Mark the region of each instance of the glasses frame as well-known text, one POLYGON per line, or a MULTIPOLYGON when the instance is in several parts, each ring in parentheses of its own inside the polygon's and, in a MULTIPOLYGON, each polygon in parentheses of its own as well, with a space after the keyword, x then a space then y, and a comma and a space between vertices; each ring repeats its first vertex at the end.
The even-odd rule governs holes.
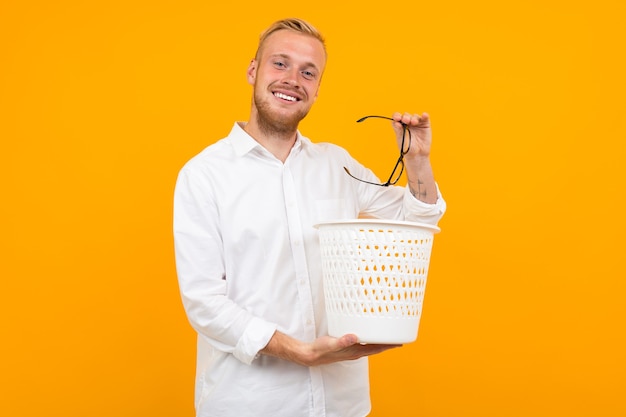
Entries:
MULTIPOLYGON (((345 166, 343 168, 349 176, 361 182, 373 185, 387 187, 391 185, 395 185, 400 179, 404 170, 404 164, 403 157, 409 152, 411 144, 411 134, 407 124, 401 122, 403 129, 403 134, 400 149, 400 155, 391 173, 386 182, 382 183, 376 183, 360 179, 351 174, 345 166), (404 149, 405 145, 405 141, 408 132, 408 138, 409 138, 406 150, 404 149), (399 173, 396 173, 399 167, 399 173)), ((397 121, 390 117, 375 115, 368 115, 357 120, 358 124, 370 118, 375 118, 397 121)))

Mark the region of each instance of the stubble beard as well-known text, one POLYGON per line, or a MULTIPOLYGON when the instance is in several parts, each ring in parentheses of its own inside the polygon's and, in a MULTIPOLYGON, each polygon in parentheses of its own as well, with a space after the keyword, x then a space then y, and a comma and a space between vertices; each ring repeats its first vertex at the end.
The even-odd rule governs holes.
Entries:
POLYGON ((303 109, 297 112, 286 115, 281 114, 271 108, 270 104, 262 95, 255 91, 254 98, 254 104, 256 108, 256 119, 259 129, 265 134, 269 136, 276 136, 291 137, 297 130, 300 121, 308 114, 308 110, 303 109))

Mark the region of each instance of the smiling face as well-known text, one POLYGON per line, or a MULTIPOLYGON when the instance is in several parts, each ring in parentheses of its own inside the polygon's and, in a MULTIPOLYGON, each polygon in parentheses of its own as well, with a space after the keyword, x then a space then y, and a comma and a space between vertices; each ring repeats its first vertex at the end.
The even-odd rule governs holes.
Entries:
POLYGON ((254 86, 254 92, 250 123, 266 134, 294 134, 298 124, 308 113, 317 96, 322 74, 325 66, 326 56, 323 44, 317 38, 288 30, 280 30, 270 35, 265 41, 259 51, 256 59, 252 61, 248 69, 248 82, 254 86))

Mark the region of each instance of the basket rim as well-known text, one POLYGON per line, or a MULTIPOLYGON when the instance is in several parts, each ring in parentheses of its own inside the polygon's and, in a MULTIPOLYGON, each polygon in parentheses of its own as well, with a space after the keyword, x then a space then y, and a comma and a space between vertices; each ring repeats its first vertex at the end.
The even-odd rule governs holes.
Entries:
POLYGON ((412 227, 426 229, 434 233, 438 233, 441 229, 437 226, 425 223, 405 221, 380 219, 346 219, 342 220, 334 220, 321 222, 313 225, 316 229, 320 229, 320 227, 328 225, 339 225, 343 224, 348 225, 379 225, 384 227, 393 226, 399 226, 412 227))

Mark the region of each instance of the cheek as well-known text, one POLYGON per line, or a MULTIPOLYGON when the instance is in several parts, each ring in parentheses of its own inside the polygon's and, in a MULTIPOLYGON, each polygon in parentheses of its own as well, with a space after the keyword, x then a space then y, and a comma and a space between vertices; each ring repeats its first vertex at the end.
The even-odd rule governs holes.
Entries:
POLYGON ((316 99, 319 93, 320 85, 318 82, 314 83, 309 87, 308 86, 308 91, 312 92, 311 93, 311 97, 314 99, 316 99))

